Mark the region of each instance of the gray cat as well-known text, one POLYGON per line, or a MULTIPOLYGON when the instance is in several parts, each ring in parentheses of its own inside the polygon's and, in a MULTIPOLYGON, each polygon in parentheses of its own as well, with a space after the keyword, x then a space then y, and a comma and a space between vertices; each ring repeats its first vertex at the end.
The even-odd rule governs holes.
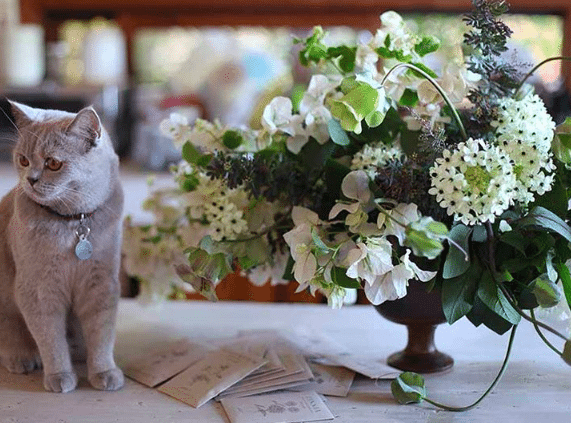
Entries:
POLYGON ((118 276, 119 271, 123 193, 118 176, 118 159, 111 142, 93 108, 86 108, 75 114, 60 111, 36 109, 16 103, 11 104, 19 137, 14 149, 14 162, 19 175, 19 184, 0 201, 0 361, 10 372, 25 373, 43 365, 45 390, 57 392, 67 392, 75 389, 78 380, 71 363, 76 348, 69 342, 70 333, 75 332, 87 355, 88 379, 93 387, 104 390, 116 390, 123 386, 123 374, 114 362, 113 353, 119 287, 118 276))

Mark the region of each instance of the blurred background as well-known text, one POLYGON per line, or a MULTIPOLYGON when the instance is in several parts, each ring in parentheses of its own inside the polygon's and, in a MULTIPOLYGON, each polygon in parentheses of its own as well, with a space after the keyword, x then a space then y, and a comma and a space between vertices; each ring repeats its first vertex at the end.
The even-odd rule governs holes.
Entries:
MULTIPOLYGON (((276 95, 295 95, 309 80, 312 71, 297 65, 297 46, 292 43, 293 36, 305 37, 315 25, 323 25, 329 32, 329 44, 369 37, 380 26, 379 15, 386 10, 396 10, 423 33, 436 35, 446 43, 458 47, 464 31, 461 14, 472 7, 468 0, 354 0, 350 2, 338 0, 281 0, 222 0, 215 2, 203 0, 113 0, 0 0, 0 109, 0 196, 16 183, 9 164, 14 129, 9 118, 8 98, 33 106, 76 111, 87 105, 94 105, 112 137, 122 161, 128 213, 143 224, 146 218, 139 207, 147 192, 145 180, 149 172, 164 172, 170 163, 178 161, 180 153, 159 132, 159 123, 173 111, 182 113, 192 120, 196 118, 219 119, 225 124, 257 126, 264 106, 276 95)), ((527 0, 511 0, 511 15, 505 19, 514 32, 508 58, 528 68, 548 57, 571 53, 571 3, 567 0, 546 0, 540 4, 527 0)), ((552 62, 540 69, 533 82, 557 121, 570 112, 569 91, 571 80, 569 69, 558 62, 552 62)), ((294 287, 275 287, 272 291, 244 292, 241 288, 228 293, 230 298, 277 300, 291 299, 294 287)), ((445 61, 447 52, 443 51, 435 60, 445 61)))

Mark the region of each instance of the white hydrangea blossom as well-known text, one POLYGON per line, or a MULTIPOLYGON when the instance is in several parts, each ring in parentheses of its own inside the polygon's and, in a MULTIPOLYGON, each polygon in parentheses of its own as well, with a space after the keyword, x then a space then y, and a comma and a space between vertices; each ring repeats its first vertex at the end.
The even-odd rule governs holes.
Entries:
POLYGON ((262 126, 270 135, 279 134, 284 134, 288 136, 286 142, 287 147, 291 152, 298 154, 311 136, 322 145, 329 140, 329 133, 327 125, 331 117, 331 113, 324 103, 327 96, 333 94, 341 81, 331 79, 323 75, 315 75, 311 78, 308 88, 301 101, 299 113, 293 113, 293 106, 291 100, 285 97, 276 97, 265 108, 262 117, 262 126))
POLYGON ((506 98, 500 103, 498 110, 498 119, 492 123, 496 128, 497 142, 501 149, 506 152, 513 161, 516 178, 516 200, 526 205, 535 199, 533 193, 541 195, 550 190, 553 182, 553 177, 551 173, 555 168, 550 150, 551 144, 554 134, 555 124, 538 95, 529 95, 521 100, 506 98))
POLYGON ((494 222, 495 218, 505 211, 514 202, 516 182, 515 173, 509 156, 496 146, 490 146, 480 139, 475 140, 471 138, 467 142, 459 143, 454 151, 445 150, 442 157, 437 159, 435 164, 430 170, 432 186, 428 193, 436 196, 436 200, 442 207, 447 209, 447 213, 463 223, 469 225, 487 221, 494 222))
POLYGON ((382 143, 379 143, 375 145, 369 144, 365 145, 362 149, 353 156, 350 168, 353 170, 362 170, 366 172, 370 179, 374 179, 377 174, 377 168, 384 166, 391 161, 398 160, 402 157, 403 153, 401 149, 397 146, 389 147, 382 143))
POLYGON ((393 11, 387 11, 380 16, 380 18, 382 25, 377 31, 371 43, 377 47, 385 45, 385 41, 388 35, 390 41, 388 49, 392 50, 399 50, 405 55, 416 55, 414 48, 415 45, 418 40, 417 37, 408 30, 404 21, 400 15, 393 11))

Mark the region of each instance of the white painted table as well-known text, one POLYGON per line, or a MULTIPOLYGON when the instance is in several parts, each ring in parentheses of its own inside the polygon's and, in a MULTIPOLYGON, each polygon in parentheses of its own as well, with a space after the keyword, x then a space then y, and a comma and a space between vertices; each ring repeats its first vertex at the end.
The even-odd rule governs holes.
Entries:
MULTIPOLYGON (((334 311, 323 305, 232 302, 209 303, 196 301, 166 303, 161 307, 145 308, 133 300, 121 300, 116 351, 119 360, 137 353, 145 346, 158 341, 176 339, 182 336, 193 338, 229 337, 244 329, 286 329, 303 328, 328 335, 352 350, 382 362, 389 353, 405 345, 405 328, 382 319, 371 306, 353 306, 334 311)), ((396 404, 390 395, 390 381, 375 381, 361 377, 356 378, 348 398, 325 397, 328 405, 336 417, 334 423, 395 422, 533 422, 566 423, 571 421, 571 370, 538 340, 531 326, 524 322, 518 330, 511 362, 503 379, 492 394, 474 410, 460 414, 433 410, 429 405, 400 406, 396 404)), ((125 388, 117 392, 102 392, 91 389, 85 378, 85 368, 80 368, 80 382, 77 390, 66 395, 43 392, 40 372, 29 375, 13 375, 0 368, 0 423, 129 422, 228 422, 222 407, 212 400, 198 410, 127 378, 125 388)), ((503 358, 507 337, 500 337, 483 328, 476 329, 465 319, 452 326, 439 326, 436 341, 439 349, 452 355, 456 361, 453 370, 445 374, 427 376, 427 387, 433 399, 458 405, 467 405, 484 390, 495 375, 503 358)))

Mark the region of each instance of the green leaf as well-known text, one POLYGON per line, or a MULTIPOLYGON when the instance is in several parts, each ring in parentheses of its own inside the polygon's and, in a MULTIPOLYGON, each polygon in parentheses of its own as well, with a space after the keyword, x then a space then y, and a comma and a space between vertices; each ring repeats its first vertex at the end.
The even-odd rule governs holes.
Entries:
MULTIPOLYGON (((410 63, 412 64, 418 68, 423 71, 431 77, 433 78, 437 78, 438 76, 433 70, 429 68, 425 65, 421 63, 413 62, 415 63, 410 63)), ((420 78, 426 78, 422 74, 412 69, 410 69, 406 72, 411 72, 416 76, 420 78)))
POLYGON ((334 283, 344 288, 354 289, 358 289, 362 288, 359 282, 356 280, 347 276, 346 273, 346 269, 337 267, 334 267, 331 271, 331 276, 334 283))
POLYGON ((339 121, 335 119, 329 120, 327 125, 329 134, 331 138, 334 143, 339 145, 346 146, 350 144, 350 140, 346 132, 342 127, 339 121))
POLYGON ((522 318, 517 311, 512 307, 503 293, 495 283, 490 272, 485 270, 480 280, 477 295, 487 307, 503 319, 512 324, 518 324, 522 318))
POLYGON ((408 88, 406 88, 403 93, 400 99, 399 100, 399 104, 406 107, 415 107, 419 100, 417 92, 408 88))
POLYGON ((199 248, 194 248, 189 252, 188 257, 189 264, 192 271, 197 276, 208 280, 214 283, 218 283, 220 281, 232 271, 229 261, 224 253, 211 254, 199 248))
POLYGON ((367 115, 376 110, 379 99, 379 92, 368 84, 363 82, 358 82, 354 83, 351 78, 346 78, 347 82, 352 84, 353 86, 345 95, 338 100, 331 100, 331 111, 332 115, 340 120, 341 125, 345 130, 352 131, 357 133, 361 133, 360 123, 367 115))
POLYGON ((324 254, 328 253, 330 249, 321 239, 314 228, 313 227, 311 231, 312 239, 316 247, 324 254))
POLYGON ((187 175, 181 183, 181 189, 184 191, 189 192, 194 191, 199 184, 200 183, 198 179, 195 175, 187 175))
POLYGON ((500 242, 504 243, 514 248, 524 256, 525 256, 526 252, 525 253, 525 248, 528 243, 528 241, 521 232, 512 230, 501 234, 500 238, 500 242))
POLYGON ((331 47, 327 49, 327 54, 328 58, 338 58, 338 65, 341 70, 346 73, 354 71, 357 47, 351 47, 344 45, 336 47, 331 47))
POLYGON ((474 228, 472 237, 472 241, 476 242, 481 243, 485 242, 487 239, 487 233, 485 227, 482 225, 475 225, 474 228))
POLYGON ((543 274, 535 279, 532 283, 532 292, 535 296, 539 305, 545 308, 553 307, 559 303, 561 299, 562 295, 561 291, 558 285, 550 280, 547 275, 548 274, 543 274))
POLYGON ((213 158, 213 155, 209 154, 205 154, 205 155, 200 156, 196 162, 196 165, 200 167, 204 167, 208 166, 213 158))
POLYGON ((293 268, 295 264, 295 261, 291 255, 290 255, 287 262, 286 266, 284 270, 284 274, 282 275, 282 279, 290 281, 296 280, 295 279, 293 272, 293 268))
MULTIPOLYGON (((470 260, 466 258, 465 253, 451 243, 449 243, 449 250, 444 265, 442 275, 443 279, 450 279, 464 274, 470 268, 470 260)), ((473 229, 463 224, 459 224, 450 229, 449 238, 455 242, 461 248, 467 253, 469 254, 469 239, 473 229)))
POLYGON ((379 47, 375 49, 375 52, 381 57, 387 59, 393 58, 395 57, 395 53, 387 48, 385 47, 379 47))
POLYGON ((473 325, 477 326, 483 324, 488 328, 498 334, 504 334, 513 327, 513 325, 488 308, 479 297, 476 297, 474 303, 472 310, 466 316, 473 325))
POLYGON ((433 36, 424 36, 420 42, 414 46, 415 51, 418 55, 422 57, 430 53, 437 51, 440 46, 440 40, 433 36))
POLYGON ((557 271, 562 283, 563 289, 568 305, 571 307, 571 274, 568 267, 563 263, 558 263, 556 266, 557 271))
POLYGON ((436 258, 443 251, 443 241, 446 237, 448 233, 447 227, 443 223, 433 220, 430 216, 425 216, 417 221, 409 223, 405 229, 405 236, 404 245, 410 247, 415 255, 421 257, 426 257, 430 259, 436 258))
POLYGON ((569 365, 571 365, 571 341, 569 340, 568 339, 565 343, 562 355, 561 356, 565 362, 569 365))
POLYGON ((567 117, 565 121, 556 128, 554 139, 552 141, 552 150, 557 159, 563 163, 567 164, 571 164, 571 117, 567 117))
MULTIPOLYGON (((551 190, 546 192, 542 195, 537 197, 534 203, 529 207, 532 208, 538 206, 548 209, 556 214, 563 219, 564 219, 568 211, 568 196, 566 187, 559 176, 557 175, 552 185, 551 190)), ((568 172, 566 169, 564 172, 568 172)))
POLYGON ((442 283, 442 301, 443 311, 448 322, 451 324, 468 314, 472 308, 474 301, 479 279, 480 279, 483 271, 477 261, 472 261, 468 270, 463 274, 455 278, 444 279, 442 283))
POLYGON ((242 270, 247 270, 258 265, 258 261, 253 259, 248 256, 242 256, 238 258, 239 265, 242 270))
POLYGON ((518 222, 521 227, 532 227, 556 233, 564 237, 567 241, 571 242, 571 229, 567 223, 554 213, 547 209, 542 207, 536 207, 530 211, 528 215, 519 220, 518 222))
POLYGON ((222 138, 222 142, 227 148, 231 149, 235 149, 240 146, 243 142, 243 138, 239 131, 233 130, 228 130, 223 134, 222 138))
POLYGON ((201 153, 197 150, 195 146, 188 141, 186 142, 185 142, 182 148, 182 158, 189 163, 194 164, 196 164, 197 160, 201 157, 201 153))
POLYGON ((196 275, 188 265, 183 265, 179 264, 175 266, 175 270, 177 274, 183 281, 188 283, 199 293, 204 297, 209 300, 214 302, 218 300, 216 293, 214 284, 209 280, 200 277, 196 275))
POLYGON ((412 372, 406 372, 401 374, 391 382, 391 391, 395 399, 401 404, 420 403, 426 396, 425 382, 423 376, 412 372))

